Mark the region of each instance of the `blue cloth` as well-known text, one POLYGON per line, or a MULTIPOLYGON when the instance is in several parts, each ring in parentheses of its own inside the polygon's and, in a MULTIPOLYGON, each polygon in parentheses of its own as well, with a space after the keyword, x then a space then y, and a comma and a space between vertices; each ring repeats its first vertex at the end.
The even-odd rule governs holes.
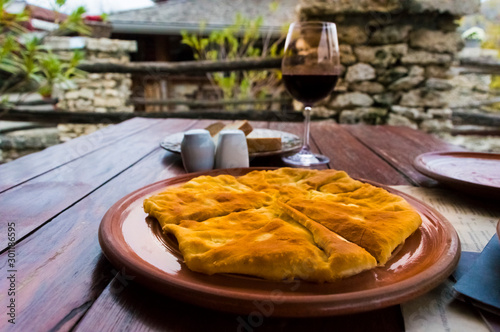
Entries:
POLYGON ((500 310, 500 242, 497 235, 494 235, 477 259, 471 261, 472 256, 466 254, 462 263, 462 269, 458 268, 454 275, 458 281, 454 287, 456 291, 470 298, 492 307, 493 311, 500 310), (472 262, 472 266, 466 272, 466 266, 472 262))
POLYGON ((461 279, 461 278, 469 272, 476 260, 480 255, 480 253, 476 252, 468 252, 462 251, 461 254, 459 262, 456 269, 455 270, 452 275, 456 282, 457 281, 461 279))

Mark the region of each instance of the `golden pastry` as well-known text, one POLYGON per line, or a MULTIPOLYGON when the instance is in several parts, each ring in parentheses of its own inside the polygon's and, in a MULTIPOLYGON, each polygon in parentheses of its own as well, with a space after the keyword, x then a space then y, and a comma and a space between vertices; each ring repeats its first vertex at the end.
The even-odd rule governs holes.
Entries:
POLYGON ((375 266, 377 261, 363 249, 347 241, 314 221, 298 221, 274 207, 263 207, 263 208, 231 213, 227 216, 213 218, 200 222, 186 220, 177 225, 171 224, 164 227, 165 231, 173 234, 177 239, 186 264, 191 270, 211 275, 215 273, 232 273, 250 275, 276 281, 296 278, 318 282, 332 281, 339 278, 352 275, 375 266))
POLYGON ((144 210, 159 221, 164 232, 173 234, 177 239, 186 264, 191 270, 207 274, 222 273, 244 274, 272 280, 279 280, 295 278, 316 282, 329 282, 356 274, 387 262, 395 248, 404 242, 421 224, 420 215, 402 198, 383 189, 352 179, 343 171, 282 168, 276 170, 254 171, 237 178, 227 175, 198 177, 182 185, 170 188, 145 200, 144 210))
POLYGON ((368 184, 363 184, 361 187, 351 192, 336 194, 313 193, 310 199, 295 198, 286 202, 292 207, 303 213, 313 220, 323 225, 334 232, 365 249, 377 259, 378 263, 382 265, 386 263, 394 249, 399 245, 419 227, 421 223, 420 215, 402 198, 386 191, 368 184))
POLYGON ((191 220, 202 221, 214 217, 227 215, 232 212, 255 208, 271 203, 272 199, 269 195, 261 192, 255 191, 237 181, 234 177, 227 175, 221 175, 216 177, 202 176, 194 179, 180 186, 172 188, 149 198, 144 201, 144 208, 145 212, 154 217, 159 221, 162 227, 168 224, 174 223, 176 224, 183 220, 191 220))

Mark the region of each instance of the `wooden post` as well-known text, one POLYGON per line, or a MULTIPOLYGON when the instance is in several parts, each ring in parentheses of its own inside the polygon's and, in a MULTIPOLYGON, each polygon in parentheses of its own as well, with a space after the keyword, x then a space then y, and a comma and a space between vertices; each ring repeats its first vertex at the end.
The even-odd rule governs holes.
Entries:
POLYGON ((196 61, 174 62, 135 62, 127 64, 103 63, 90 63, 78 65, 78 69, 93 73, 130 73, 134 74, 138 73, 143 74, 179 74, 226 71, 266 69, 279 69, 281 65, 281 58, 253 58, 249 59, 226 61, 196 61))

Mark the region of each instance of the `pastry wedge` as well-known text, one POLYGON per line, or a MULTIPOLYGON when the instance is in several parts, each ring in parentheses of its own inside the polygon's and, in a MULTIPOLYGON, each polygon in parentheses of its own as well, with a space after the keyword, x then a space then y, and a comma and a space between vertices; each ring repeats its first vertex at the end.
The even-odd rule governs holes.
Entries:
POLYGON ((241 183, 237 182, 235 178, 229 175, 221 175, 215 177, 203 176, 193 179, 181 186, 171 188, 146 199, 143 204, 145 212, 154 217, 159 221, 162 227, 168 224, 178 223, 182 220, 191 220, 202 221, 214 217, 227 215, 232 212, 261 207, 272 203, 272 198, 266 193, 254 191, 241 183))
POLYGON ((266 207, 258 209, 232 213, 226 216, 213 218, 200 222, 186 220, 177 225, 171 224, 165 226, 164 231, 173 234, 177 239, 186 264, 191 270, 211 275, 217 273, 230 273, 254 276, 275 281, 297 278, 315 282, 329 282, 361 272, 376 266, 376 260, 363 249, 349 242, 304 216, 299 216, 300 222, 296 219, 299 214, 287 209, 286 213, 278 207, 266 207))
POLYGON ((376 258, 380 265, 385 264, 396 247, 404 242, 404 240, 417 230, 421 223, 421 217, 403 198, 368 184, 363 184, 360 188, 352 192, 335 195, 319 193, 312 194, 310 199, 294 199, 287 201, 288 205, 306 215, 311 219, 323 225, 330 230, 365 249, 376 258))

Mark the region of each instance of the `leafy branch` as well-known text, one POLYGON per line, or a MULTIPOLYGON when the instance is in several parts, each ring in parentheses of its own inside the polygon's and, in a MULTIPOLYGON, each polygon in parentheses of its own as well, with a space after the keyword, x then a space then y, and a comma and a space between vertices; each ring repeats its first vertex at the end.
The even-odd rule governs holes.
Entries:
MULTIPOLYGON (((261 17, 251 20, 238 13, 233 24, 221 30, 216 30, 206 33, 206 24, 201 22, 198 34, 181 31, 182 42, 192 48, 195 60, 232 60, 255 57, 272 57, 281 55, 283 51, 281 46, 285 36, 285 30, 277 37, 273 37, 272 30, 262 33, 263 18, 261 17)), ((233 99, 246 99, 251 98, 260 99, 271 96, 275 97, 283 92, 280 87, 281 77, 281 70, 259 70, 238 72, 223 72, 207 73, 207 77, 219 93, 219 97, 226 100, 233 99)), ((270 7, 271 11, 278 9, 278 2, 273 2, 270 7)))
MULTIPOLYGON (((486 27, 486 33, 487 39, 486 37, 482 44, 482 48, 491 49, 497 50, 499 58, 500 60, 500 25, 496 22, 488 21, 486 27)), ((492 75, 491 78, 490 88, 492 93, 497 94, 500 92, 500 75, 492 75)), ((500 103, 497 103, 490 105, 489 109, 496 112, 500 111, 500 103)))
MULTIPOLYGON (((15 92, 26 93, 36 90, 43 96, 50 96, 55 84, 65 83, 76 77, 83 76, 83 72, 77 69, 78 64, 83 60, 83 53, 74 51, 69 59, 61 59, 43 45, 44 38, 53 35, 65 35, 69 33, 77 33, 83 35, 89 34, 90 30, 84 21, 83 15, 85 11, 85 7, 79 7, 62 21, 56 20, 59 25, 58 29, 41 37, 31 33, 29 22, 30 15, 27 10, 20 13, 8 13, 8 7, 12 0, 0 0, 0 95, 15 92)), ((56 6, 59 8, 64 5, 66 0, 56 0, 56 6)), ((6 103, 6 97, 0 103, 6 103)))

